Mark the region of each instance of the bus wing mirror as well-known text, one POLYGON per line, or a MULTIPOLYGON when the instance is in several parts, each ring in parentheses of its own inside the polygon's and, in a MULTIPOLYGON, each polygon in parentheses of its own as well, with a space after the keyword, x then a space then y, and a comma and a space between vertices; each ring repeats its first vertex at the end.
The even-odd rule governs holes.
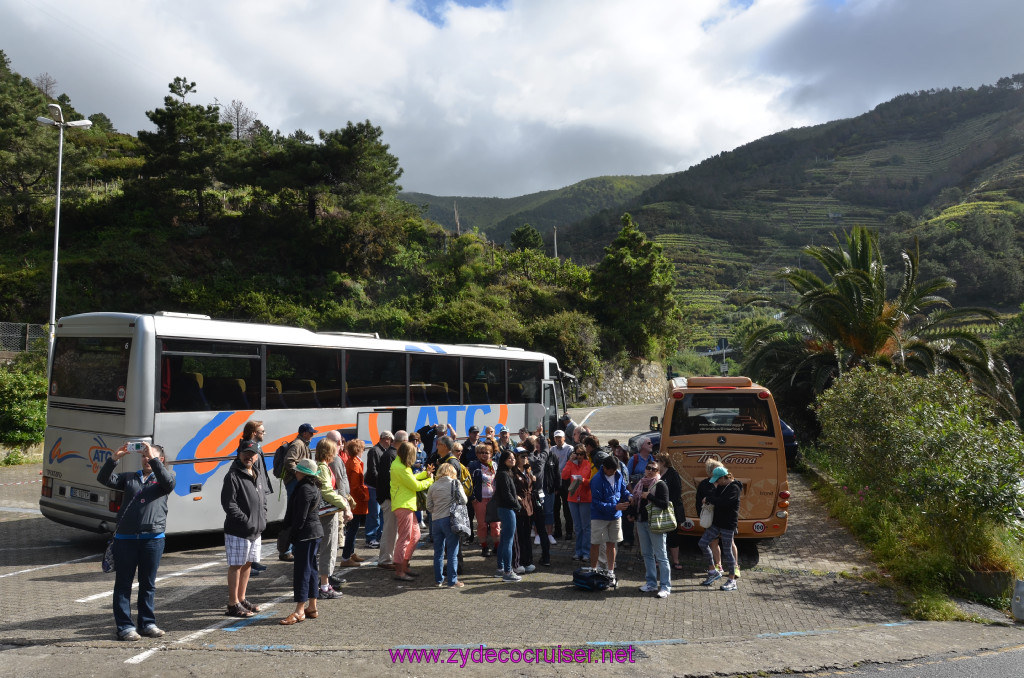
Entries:
POLYGON ((661 427, 659 417, 653 414, 650 419, 650 430, 658 431, 661 427))

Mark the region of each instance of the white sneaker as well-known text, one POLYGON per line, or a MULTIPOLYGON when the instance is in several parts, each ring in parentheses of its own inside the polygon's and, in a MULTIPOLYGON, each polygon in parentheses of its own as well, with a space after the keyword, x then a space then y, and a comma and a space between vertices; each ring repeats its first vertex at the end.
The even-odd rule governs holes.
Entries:
POLYGON ((536 566, 532 564, 531 564, 525 567, 525 573, 531 573, 535 571, 536 570, 536 566))
POLYGON ((657 589, 645 583, 645 584, 639 587, 640 592, 648 593, 655 592, 657 589))
POLYGON ((534 538, 534 543, 535 545, 539 545, 540 543, 540 539, 539 535, 535 535, 534 538))
POLYGON ((548 535, 548 539, 550 544, 552 545, 556 545, 557 543, 556 539, 551 535, 548 535))
POLYGON ((503 578, 503 581, 508 582, 517 582, 521 581, 521 577, 517 574, 513 572, 506 572, 503 578))
POLYGON ((526 572, 526 568, 522 566, 520 566, 514 569, 514 573, 518 575, 524 574, 526 572))
POLYGON ((667 589, 661 589, 657 592, 656 596, 661 599, 667 598, 668 597, 670 593, 667 589))

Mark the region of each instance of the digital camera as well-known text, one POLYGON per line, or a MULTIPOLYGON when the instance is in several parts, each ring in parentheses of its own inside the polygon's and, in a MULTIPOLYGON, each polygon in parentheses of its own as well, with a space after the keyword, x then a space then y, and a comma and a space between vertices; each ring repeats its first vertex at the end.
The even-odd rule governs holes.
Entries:
POLYGON ((129 453, 143 453, 146 449, 146 444, 142 441, 133 440, 135 441, 128 441, 126 444, 126 448, 129 453))

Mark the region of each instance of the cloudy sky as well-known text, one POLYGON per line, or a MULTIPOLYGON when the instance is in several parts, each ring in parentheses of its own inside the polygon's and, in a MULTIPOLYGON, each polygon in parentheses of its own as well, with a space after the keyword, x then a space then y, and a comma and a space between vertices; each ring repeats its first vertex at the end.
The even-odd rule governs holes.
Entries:
POLYGON ((1017 0, 241 0, 0 0, 0 43, 14 70, 30 78, 48 72, 81 113, 105 112, 121 132, 152 128, 144 113, 162 105, 168 83, 179 74, 197 82, 193 103, 243 101, 266 124, 285 133, 343 127, 347 121, 370 120, 381 127, 405 171, 401 181, 404 189, 446 195, 507 197, 565 185, 604 174, 651 174, 681 170, 709 156, 779 130, 857 115, 900 93, 938 87, 978 86, 1024 70, 1024 2, 1017 0))

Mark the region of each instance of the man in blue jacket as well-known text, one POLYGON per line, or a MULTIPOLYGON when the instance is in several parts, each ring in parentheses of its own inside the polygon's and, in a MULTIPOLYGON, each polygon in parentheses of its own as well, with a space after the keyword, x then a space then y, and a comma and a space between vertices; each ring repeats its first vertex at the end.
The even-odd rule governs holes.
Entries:
POLYGON ((603 543, 606 547, 607 571, 614 583, 615 577, 614 573, 616 546, 623 538, 621 527, 622 510, 628 508, 630 496, 618 460, 609 454, 601 462, 601 466, 591 481, 591 540, 590 565, 593 570, 597 568, 600 547, 603 543))

